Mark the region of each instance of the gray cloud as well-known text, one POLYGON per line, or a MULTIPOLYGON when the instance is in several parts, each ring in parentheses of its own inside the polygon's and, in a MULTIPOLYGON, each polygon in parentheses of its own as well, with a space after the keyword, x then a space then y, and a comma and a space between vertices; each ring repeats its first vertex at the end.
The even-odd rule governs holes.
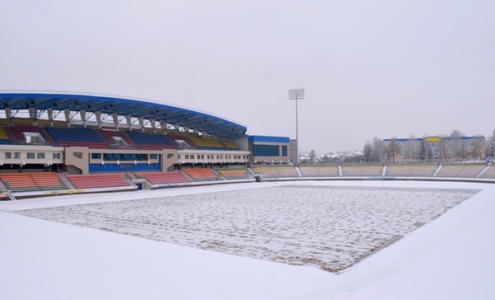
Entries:
POLYGON ((375 136, 383 138, 431 135, 451 132, 455 127, 469 135, 479 134, 488 135, 495 129, 491 122, 495 105, 495 22, 493 1, 308 1, 149 1, 0 1, 0 89, 32 89, 82 91, 141 97, 189 107, 219 115, 246 125, 250 134, 289 136, 295 138, 295 104, 288 100, 288 88, 306 88, 306 99, 299 103, 300 129, 300 147, 307 150, 314 149, 321 152, 360 149, 366 140, 375 136))

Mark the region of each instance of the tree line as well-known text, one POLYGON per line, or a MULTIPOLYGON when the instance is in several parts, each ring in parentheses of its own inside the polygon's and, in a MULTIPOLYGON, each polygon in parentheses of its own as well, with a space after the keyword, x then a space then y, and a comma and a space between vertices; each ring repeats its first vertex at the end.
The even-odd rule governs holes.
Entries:
POLYGON ((465 134, 456 129, 452 131, 450 135, 442 135, 434 137, 427 136, 417 139, 413 134, 404 141, 394 137, 386 141, 376 137, 366 141, 360 154, 338 157, 326 155, 318 159, 315 150, 310 151, 309 158, 300 160, 302 164, 324 164, 347 163, 385 163, 408 162, 436 162, 441 161, 445 162, 454 161, 493 159, 495 153, 493 136, 485 137, 481 135, 476 135, 467 139, 465 134))
POLYGON ((494 146, 493 135, 486 138, 481 135, 477 135, 467 138, 463 133, 458 130, 453 130, 451 134, 442 136, 432 137, 425 137, 418 139, 411 135, 407 140, 402 139, 399 141, 394 137, 386 142, 376 137, 371 140, 367 140, 363 147, 363 162, 369 163, 404 162, 450 161, 478 160, 488 158, 493 158, 494 154, 494 146))

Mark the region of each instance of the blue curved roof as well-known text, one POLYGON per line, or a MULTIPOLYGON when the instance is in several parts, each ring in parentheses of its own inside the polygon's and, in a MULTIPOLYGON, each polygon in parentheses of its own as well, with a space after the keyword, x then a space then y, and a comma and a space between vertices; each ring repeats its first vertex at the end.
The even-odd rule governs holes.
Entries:
POLYGON ((99 111, 105 114, 110 114, 117 113, 123 116, 129 115, 136 118, 142 117, 148 120, 162 121, 173 125, 177 125, 211 135, 232 140, 243 137, 247 128, 244 126, 216 116, 171 105, 138 99, 126 98, 114 96, 85 94, 49 92, 21 92, 0 91, 0 108, 4 109, 9 107, 13 110, 24 110, 33 107, 41 111, 51 108, 54 110, 63 110, 68 109, 72 111, 77 111, 84 110, 88 112, 94 112, 99 111))

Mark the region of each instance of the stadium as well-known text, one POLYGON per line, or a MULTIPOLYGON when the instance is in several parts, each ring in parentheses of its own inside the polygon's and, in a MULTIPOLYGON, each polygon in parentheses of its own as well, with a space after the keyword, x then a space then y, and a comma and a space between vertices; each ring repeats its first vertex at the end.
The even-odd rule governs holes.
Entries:
POLYGON ((495 269, 489 257, 495 248, 489 228, 493 228, 495 168, 489 163, 432 163, 297 165, 296 142, 288 137, 246 135, 247 126, 212 114, 144 99, 93 94, 29 91, 2 91, 0 97, 0 198, 2 240, 6 242, 1 267, 6 288, 0 293, 12 298, 85 299, 89 298, 144 299, 362 299, 371 293, 384 299, 404 298, 464 298, 469 291, 470 298, 489 299, 495 294, 490 282, 495 269), (425 272, 448 278, 427 285, 423 276, 425 272), (17 281, 20 277, 33 288, 20 290, 17 281))

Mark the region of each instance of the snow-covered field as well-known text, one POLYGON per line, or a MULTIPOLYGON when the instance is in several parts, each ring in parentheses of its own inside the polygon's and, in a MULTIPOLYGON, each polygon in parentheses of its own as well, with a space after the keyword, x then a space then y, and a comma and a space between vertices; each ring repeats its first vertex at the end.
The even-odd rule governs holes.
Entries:
POLYGON ((324 270, 336 272, 345 269, 364 257, 430 221, 477 192, 472 190, 434 190, 367 188, 343 188, 319 186, 290 185, 278 187, 143 199, 127 201, 78 205, 19 211, 23 215, 87 227, 100 229, 197 248, 297 265, 317 266, 324 270))
POLYGON ((93 195, 74 195, 0 203, 0 279, 0 299, 317 299, 495 299, 495 261, 492 257, 495 252, 495 187, 489 184, 417 182, 356 182, 255 183, 93 195))

